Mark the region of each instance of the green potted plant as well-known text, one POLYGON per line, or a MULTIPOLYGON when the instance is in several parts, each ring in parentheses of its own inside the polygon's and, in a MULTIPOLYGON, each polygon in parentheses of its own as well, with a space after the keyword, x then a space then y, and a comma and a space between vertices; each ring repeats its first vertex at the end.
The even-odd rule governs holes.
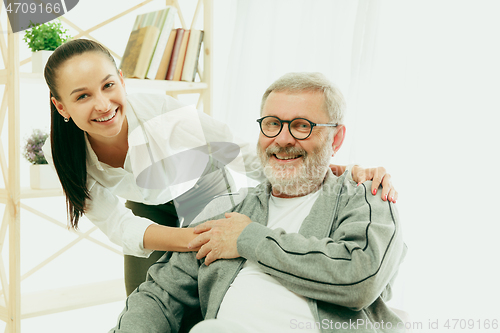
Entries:
POLYGON ((27 161, 31 163, 30 170, 30 187, 33 189, 55 189, 61 187, 60 183, 54 168, 48 164, 43 152, 42 148, 49 135, 45 132, 39 129, 35 129, 32 133, 26 140, 23 151, 23 155, 27 161))
POLYGON ((29 29, 25 30, 25 34, 23 38, 32 52, 32 73, 42 73, 48 58, 56 48, 71 38, 67 33, 69 31, 64 28, 59 20, 54 21, 42 24, 37 24, 31 23, 29 29))

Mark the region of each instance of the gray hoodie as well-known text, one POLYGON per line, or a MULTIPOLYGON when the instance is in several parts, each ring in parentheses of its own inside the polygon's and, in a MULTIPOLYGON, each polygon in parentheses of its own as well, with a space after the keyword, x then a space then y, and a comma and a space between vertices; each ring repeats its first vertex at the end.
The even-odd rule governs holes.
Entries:
POLYGON ((208 219, 221 219, 227 211, 237 212, 249 216, 253 222, 244 229, 236 242, 241 258, 218 260, 208 266, 204 265, 204 259, 196 260, 196 252, 168 253, 149 269, 147 281, 131 294, 115 328, 109 332, 177 332, 183 316, 193 308, 200 307, 205 319, 215 318, 225 294, 246 260, 257 263, 262 270, 276 278, 286 288, 307 298, 318 328, 323 332, 404 332, 402 320, 384 304, 391 297, 391 286, 406 252, 396 207, 391 203, 369 193, 370 181, 358 186, 344 175, 336 178, 329 169, 320 194, 302 225, 299 233, 286 233, 280 228, 273 230, 266 227, 268 216, 268 205, 271 187, 266 181, 255 188, 241 191, 237 196, 223 196, 212 201, 197 219, 200 223, 208 219))

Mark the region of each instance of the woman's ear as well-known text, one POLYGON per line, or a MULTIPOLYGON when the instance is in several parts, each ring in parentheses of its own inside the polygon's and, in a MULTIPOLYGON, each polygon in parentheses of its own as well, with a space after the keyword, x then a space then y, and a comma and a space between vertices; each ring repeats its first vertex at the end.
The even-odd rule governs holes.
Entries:
POLYGON ((333 153, 334 154, 339 150, 343 142, 345 137, 345 133, 346 129, 344 125, 338 125, 336 129, 336 132, 334 136, 332 145, 333 153))
POLYGON ((125 84, 123 76, 123 73, 121 69, 119 69, 119 73, 118 71, 119 75, 120 81, 123 87, 125 88, 125 84))
POLYGON ((71 117, 64 109, 64 108, 63 104, 55 99, 55 97, 51 97, 51 101, 56 108, 57 110, 60 114, 62 116, 69 119, 71 117))

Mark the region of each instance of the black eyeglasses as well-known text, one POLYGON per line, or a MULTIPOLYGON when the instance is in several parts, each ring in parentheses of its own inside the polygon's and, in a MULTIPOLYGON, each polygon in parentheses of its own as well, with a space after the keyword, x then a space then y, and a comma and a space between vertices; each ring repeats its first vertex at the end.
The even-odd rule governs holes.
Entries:
POLYGON ((312 122, 307 119, 303 118, 297 118, 288 121, 279 119, 278 117, 272 116, 267 116, 256 120, 260 125, 261 131, 266 137, 273 138, 279 135, 283 127, 283 123, 287 123, 290 133, 295 139, 299 140, 303 140, 308 138, 312 132, 312 131, 315 126, 336 127, 338 124, 319 124, 312 122))

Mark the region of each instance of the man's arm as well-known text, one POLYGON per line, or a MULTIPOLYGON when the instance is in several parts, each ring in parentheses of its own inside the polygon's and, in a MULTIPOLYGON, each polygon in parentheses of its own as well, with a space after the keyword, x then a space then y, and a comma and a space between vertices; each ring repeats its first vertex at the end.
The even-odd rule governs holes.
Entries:
POLYGON ((358 310, 370 305, 382 292, 395 274, 404 255, 405 249, 395 206, 391 203, 382 201, 378 196, 369 195, 367 188, 370 185, 362 185, 353 196, 344 196, 340 203, 338 214, 332 233, 329 238, 319 239, 312 237, 305 237, 299 234, 287 234, 281 229, 271 230, 257 223, 252 223, 243 231, 238 239, 238 251, 242 257, 257 263, 261 269, 275 277, 279 282, 289 289, 303 296, 336 304, 358 310))
MULTIPOLYGON (((405 249, 397 215, 394 205, 368 193, 369 184, 357 188, 356 193, 342 196, 332 232, 328 238, 319 239, 293 233, 287 234, 281 229, 272 230, 258 223, 253 223, 246 215, 231 213, 226 221, 211 221, 195 228, 212 228, 206 237, 211 239, 199 250, 197 258, 207 255, 205 264, 219 258, 232 258, 241 256, 258 264, 267 273, 273 276, 290 290, 304 296, 356 309, 360 309, 370 304, 380 295, 395 273, 404 254, 405 249)), ((200 241, 205 243, 201 234, 200 241)))
POLYGON ((178 331, 184 314, 190 309, 199 307, 199 301, 197 293, 197 282, 198 266, 195 257, 195 253, 169 253, 164 256, 148 270, 148 280, 142 284, 127 298, 125 308, 119 317, 116 327, 109 331, 115 333, 166 333, 178 331))

